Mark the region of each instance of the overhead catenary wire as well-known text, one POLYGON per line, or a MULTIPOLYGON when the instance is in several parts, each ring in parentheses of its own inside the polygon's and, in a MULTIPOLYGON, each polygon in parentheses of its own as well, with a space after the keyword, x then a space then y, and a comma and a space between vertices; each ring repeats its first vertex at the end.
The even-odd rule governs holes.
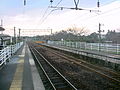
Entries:
MULTIPOLYGON (((96 15, 87 17, 80 19, 78 19, 78 17, 82 17, 83 16, 78 16, 76 20, 84 20, 82 21, 90 19, 97 17, 98 17, 98 15, 100 13, 96 13, 95 11, 96 15)), ((102 13, 101 11, 101 14, 99 16, 103 15, 103 14, 107 14, 108 13, 116 10, 120 8, 120 7, 116 7, 118 8, 114 8, 106 11, 102 13)), ((97 4, 99 8, 100 5, 99 0, 98 1, 97 4)), ((111 15, 106 15, 109 16, 111 15)), ((116 1, 117 1, 118 0, 116 0, 116 1)), ((84 17, 84 14, 83 15, 84 17)), ((75 20, 75 19, 74 18, 74 20, 75 20)))
MULTIPOLYGON (((86 17, 79 19, 77 18, 85 16, 84 15, 84 14, 79 16, 75 19, 74 18, 74 22, 76 20, 82 20, 80 21, 88 20, 94 18, 99 16, 97 14, 93 16, 86 17)), ((112 13, 110 12, 115 11, 119 9, 120 7, 116 7, 118 8, 113 8, 104 12, 101 13, 100 16, 105 14, 109 14, 110 15, 106 15, 108 16, 112 15, 108 13, 112 13)), ((100 5, 100 3, 97 4, 99 5, 98 8, 100 5)), ((67 21, 70 22, 72 20, 67 21)), ((116 1, 117 1, 118 0, 116 0, 116 1)), ((86 13, 85 12, 85 14, 86 14, 86 13)))
POLYGON ((39 21, 41 23, 46 14, 47 14, 49 7, 47 7, 45 11, 41 17, 38 21, 36 27, 39 25, 39 21))
MULTIPOLYGON (((62 7, 58 8, 60 7, 56 8, 53 10, 51 10, 49 14, 42 20, 41 24, 45 23, 44 22, 47 18, 53 11, 61 9, 62 11, 62 7)), ((76 10, 88 10, 86 9, 82 9, 77 7, 79 3, 79 0, 78 1, 74 0, 75 6, 76 6, 76 10)), ((60 0, 56 6, 55 7, 56 7, 63 1, 61 0, 60 0)), ((89 10, 90 12, 93 11, 97 11, 95 10, 89 10)), ((51 0, 51 4, 52 6, 52 2, 54 1, 51 0)), ((73 9, 75 8, 71 8, 69 9, 73 9)), ((53 6, 50 7, 54 8, 53 6)), ((65 8, 65 7, 64 6, 64 8, 65 8)), ((66 7, 66 9, 67 9, 67 8, 66 7)), ((45 16, 45 15, 44 14, 44 16, 45 16)))
POLYGON ((118 0, 113 0, 111 1, 107 0, 103 2, 105 3, 100 6, 104 6, 116 1, 120 1, 118 0), (109 1, 109 2, 108 3, 108 1, 109 1))
MULTIPOLYGON (((107 13, 108 14, 109 12, 112 13, 111 12, 116 10, 120 8, 120 7, 116 7, 118 8, 111 9, 107 11, 100 14, 100 16, 107 13)), ((80 20, 86 20, 91 19, 99 16, 97 15, 93 15, 95 16, 91 16, 80 20)), ((108 16, 112 15, 110 14, 111 15, 107 15, 108 16)))
POLYGON ((61 0, 57 3, 56 7, 63 1, 61 0))
POLYGON ((48 15, 44 18, 40 24, 41 26, 44 22, 53 11, 57 10, 59 9, 54 9, 50 11, 48 15))
MULTIPOLYGON (((47 14, 47 11, 45 11, 46 13, 44 13, 43 17, 40 24, 43 24, 48 17, 54 11, 59 9, 52 10, 47 14), (46 14, 47 14, 47 15, 46 14)), ((91 18, 94 18, 99 15, 90 16, 90 17, 84 18, 82 20, 84 20, 84 19, 86 20, 86 19, 91 19, 91 18)), ((101 13, 101 15, 111 11, 111 10, 108 10, 108 11, 101 13)), ((62 0, 60 0, 56 6, 60 4, 62 0)), ((114 0, 117 1, 117 0, 114 0)), ((48 9, 48 8, 47 8, 48 9)))
MULTIPOLYGON (((60 10, 58 9, 54 9, 52 10, 48 13, 46 17, 45 16, 46 12, 44 15, 45 18, 41 21, 40 25, 42 25, 44 22, 53 11, 60 10)), ((56 4, 56 7, 63 1, 61 0, 56 4)), ((48 6, 48 8, 49 8, 49 7, 48 6)))

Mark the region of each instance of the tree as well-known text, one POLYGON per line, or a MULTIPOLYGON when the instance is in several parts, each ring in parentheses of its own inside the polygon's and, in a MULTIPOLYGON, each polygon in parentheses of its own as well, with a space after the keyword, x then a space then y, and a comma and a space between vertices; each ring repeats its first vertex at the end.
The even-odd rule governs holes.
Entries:
POLYGON ((86 33, 86 29, 84 27, 80 28, 78 28, 75 26, 71 28, 68 28, 67 32, 70 33, 74 34, 75 35, 80 36, 86 33))
POLYGON ((94 42, 92 43, 97 42, 99 41, 99 39, 98 34, 95 32, 93 33, 91 33, 91 34, 87 36, 87 42, 94 42))

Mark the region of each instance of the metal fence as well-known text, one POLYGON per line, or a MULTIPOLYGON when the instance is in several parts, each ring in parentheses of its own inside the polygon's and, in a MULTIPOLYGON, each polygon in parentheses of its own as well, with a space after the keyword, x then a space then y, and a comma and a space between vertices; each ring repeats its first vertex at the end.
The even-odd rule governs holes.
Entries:
POLYGON ((100 43, 93 43, 79 42, 74 42, 68 41, 70 42, 64 41, 50 41, 47 43, 57 45, 70 47, 80 49, 87 50, 98 51, 110 53, 116 54, 120 54, 120 44, 114 44, 100 43))
POLYGON ((13 53, 14 54, 23 44, 23 42, 19 42, 21 43, 16 43, 18 44, 8 46, 1 50, 0 51, 0 66, 7 63, 5 62, 8 60, 8 58, 9 60, 13 53))

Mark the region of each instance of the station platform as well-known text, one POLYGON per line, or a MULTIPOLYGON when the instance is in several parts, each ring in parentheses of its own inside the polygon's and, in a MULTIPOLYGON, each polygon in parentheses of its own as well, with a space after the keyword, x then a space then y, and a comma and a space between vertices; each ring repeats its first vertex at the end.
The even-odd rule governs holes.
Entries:
POLYGON ((22 46, 12 58, 7 63, 3 68, 0 68, 0 90, 45 90, 44 86, 38 72, 33 59, 29 49, 27 45, 28 44, 24 44, 24 46, 22 46))
POLYGON ((112 54, 103 52, 88 50, 84 50, 70 47, 63 46, 57 45, 43 44, 43 45, 54 48, 69 52, 71 52, 77 54, 88 56, 95 58, 96 58, 106 61, 117 64, 120 64, 120 55, 112 54))

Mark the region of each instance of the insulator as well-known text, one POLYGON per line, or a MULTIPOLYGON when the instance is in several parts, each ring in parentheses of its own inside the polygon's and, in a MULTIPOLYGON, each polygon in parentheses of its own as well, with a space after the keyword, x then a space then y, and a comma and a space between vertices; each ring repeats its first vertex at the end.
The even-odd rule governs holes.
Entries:
POLYGON ((54 0, 50 0, 51 4, 53 1, 54 0))
POLYGON ((97 5, 97 7, 100 7, 100 3, 99 0, 98 0, 97 5))
POLYGON ((24 7, 26 4, 26 0, 24 0, 24 7))

